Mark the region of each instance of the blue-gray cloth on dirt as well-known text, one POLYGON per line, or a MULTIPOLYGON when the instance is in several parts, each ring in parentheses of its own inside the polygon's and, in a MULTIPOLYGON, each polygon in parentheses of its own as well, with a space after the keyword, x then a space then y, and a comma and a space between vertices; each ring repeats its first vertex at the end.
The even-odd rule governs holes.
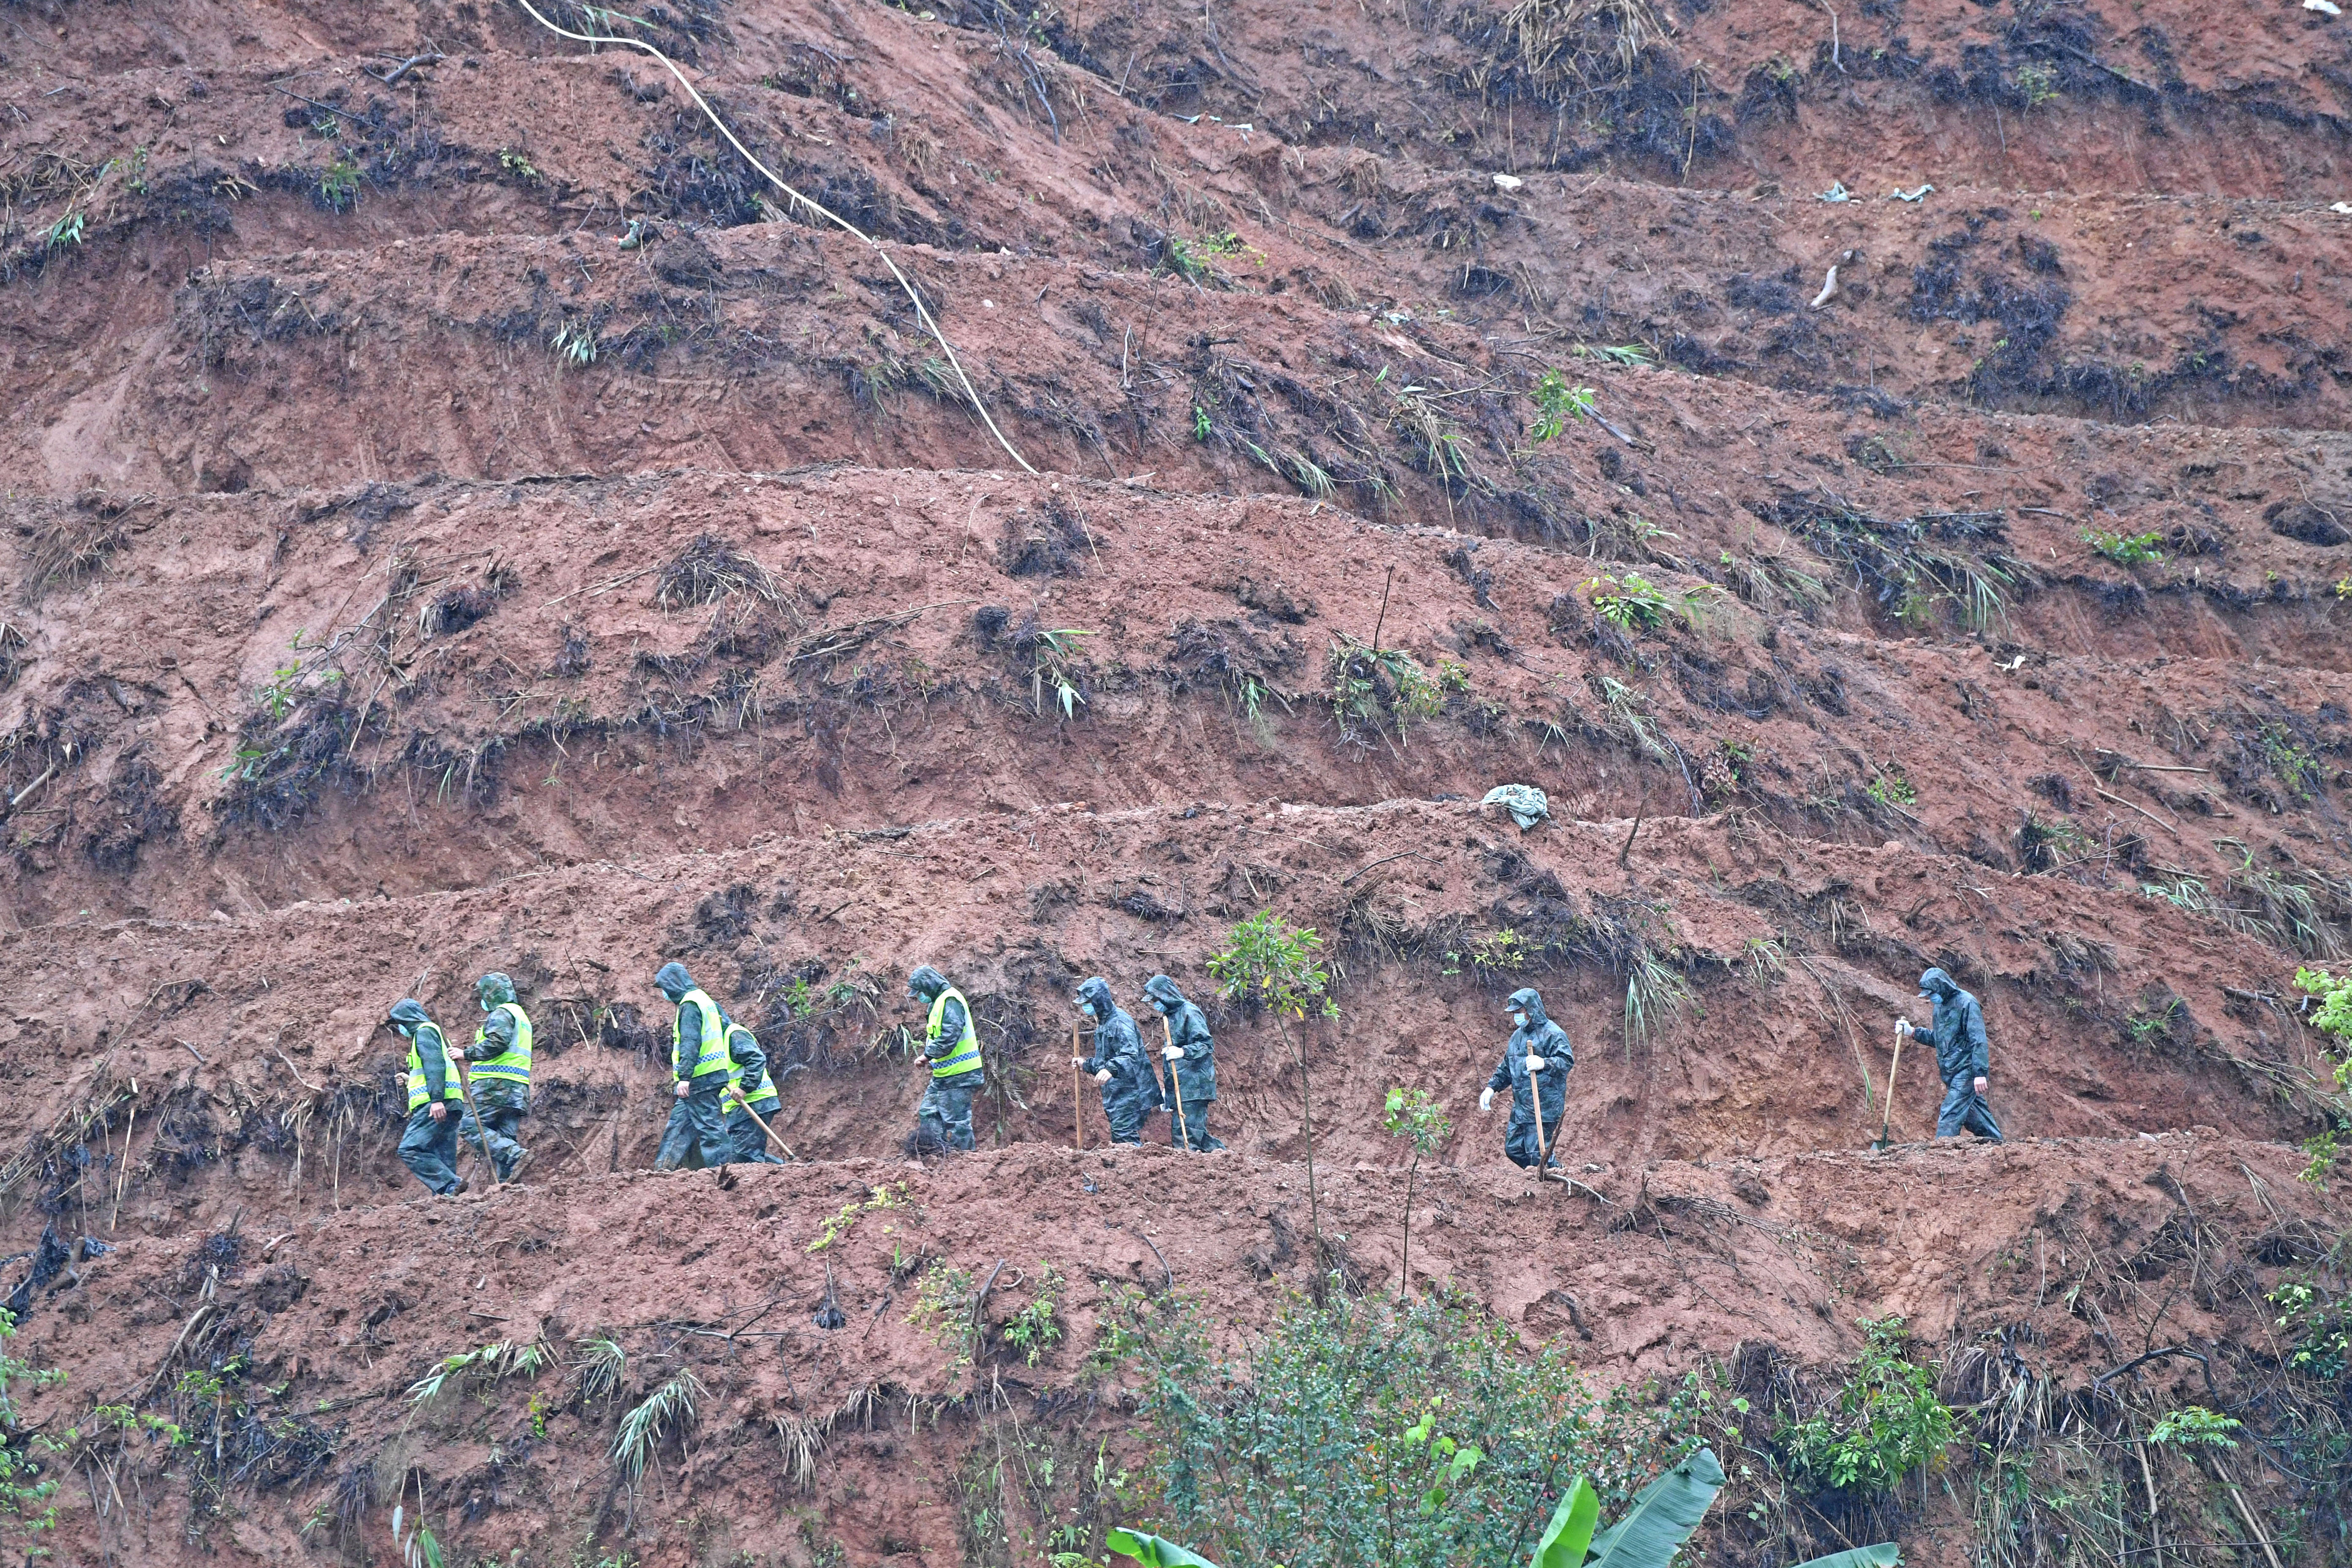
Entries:
POLYGON ((436 1194, 448 1195, 462 1191, 464 1184, 454 1169, 461 1118, 450 1115, 438 1121, 432 1119, 429 1106, 410 1113, 398 1149, 400 1159, 436 1194))
POLYGON ((1517 1024, 1487 1087, 1496 1090, 1509 1087, 1513 1100, 1505 1135, 1505 1153, 1515 1164, 1532 1168, 1542 1156, 1548 1167, 1558 1165, 1558 1133, 1564 1111, 1566 1080, 1574 1060, 1572 1047, 1564 1030, 1546 1016, 1538 991, 1523 988, 1511 995, 1507 1005, 1517 1024), (1539 1157, 1536 1130, 1537 1101, 1539 1096, 1543 1121, 1542 1153, 1539 1157), (1534 1054, 1546 1064, 1540 1071, 1530 1075, 1525 1059, 1534 1054))
POLYGON ((1547 794, 1538 787, 1522 784, 1506 784, 1494 787, 1482 800, 1482 805, 1501 805, 1524 831, 1549 816, 1547 794))
POLYGON ((1208 1132, 1209 1114, 1217 1094, 1213 1037, 1202 1009, 1187 1000, 1171 977, 1158 973, 1145 983, 1144 993, 1166 1022, 1163 1043, 1183 1050, 1183 1057, 1167 1064, 1167 1092, 1161 1107, 1170 1113, 1170 1140, 1171 1146, 1206 1152, 1225 1147, 1208 1132))
POLYGON ((1139 1143, 1144 1121, 1169 1098, 1142 1046, 1133 1018, 1117 1005, 1106 979, 1096 975, 1083 983, 1076 996, 1082 1010, 1089 1009, 1094 1021, 1093 1055, 1081 1068, 1090 1075, 1108 1070, 1110 1078, 1100 1085, 1103 1106, 1114 1143, 1139 1143))

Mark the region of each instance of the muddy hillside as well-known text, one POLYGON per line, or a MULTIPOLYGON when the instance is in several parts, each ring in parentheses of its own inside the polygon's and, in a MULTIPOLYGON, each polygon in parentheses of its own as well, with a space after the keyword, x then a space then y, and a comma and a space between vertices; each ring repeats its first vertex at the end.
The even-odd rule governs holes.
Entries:
POLYGON ((2215 10, 2186 0, 665 0, 659 4, 14 0, 0 8, 0 985, 1 1555, 81 1565, 310 1562, 604 1568, 1105 1563, 1114 1526, 1157 1529, 1228 1565, 1519 1563, 1574 1470, 1602 1484, 1604 1514, 1701 1441, 1732 1474, 1685 1560, 1770 1568, 1879 1540, 1949 1568, 2293 1568, 2352 1560, 2352 1333, 2341 1183, 2352 1179, 2352 22, 2326 0, 2215 10), (467 1150, 446 1197, 409 1173, 404 995, 470 1042, 487 971, 509 974, 535 1029, 527 1161, 509 1184, 467 1150), (1069 1067, 1079 984, 1102 975, 1159 1063, 1154 973, 1199 1002, 1216 1043, 1215 1152, 1113 1145, 1100 1091, 1069 1067), (656 1171, 672 1093, 670 960, 758 1035, 779 1085, 769 1164, 656 1171), (1526 986, 1573 1042, 1556 1183, 1505 1158, 1506 1100, 1479 1108, 1526 986), (1930 966, 1979 999, 2002 1143, 1935 1140, 1942 1084, 1925 1037, 1890 1057, 1930 966), (969 1153, 917 1146, 925 963, 967 996, 982 1061, 969 1153), (1317 974, 1291 1008, 1235 976, 1260 917, 1295 931, 1317 974), (1433 1409, 1484 1467, 1427 1480, 1433 1409))

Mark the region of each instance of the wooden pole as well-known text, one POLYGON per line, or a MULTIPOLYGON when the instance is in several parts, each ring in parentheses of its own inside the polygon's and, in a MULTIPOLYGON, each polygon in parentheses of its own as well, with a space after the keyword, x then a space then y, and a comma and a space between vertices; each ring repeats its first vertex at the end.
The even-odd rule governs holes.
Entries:
POLYGON ((791 1159, 797 1162, 799 1158, 756 1110, 752 1109, 749 1102, 739 1098, 738 1104, 761 1129, 764 1134, 791 1159))
POLYGON ((1901 1052, 1907 1031, 1898 1028, 1885 1091, 1881 1136, 1872 1146, 1874 1152, 1883 1151, 1890 1147, 1889 1130, 1891 1123, 1891 1110, 1901 1052))
POLYGON ((488 1128, 478 1110, 471 1083, 471 1077, 462 1058, 448 1053, 445 1047, 445 1059, 450 1067, 458 1072, 466 1106, 477 1123, 478 1138, 483 1158, 490 1172, 494 1191, 503 1185, 488 1142, 488 1128))
POLYGON ((1075 1021, 1072 1026, 1073 1055, 1073 1102, 1075 1142, 1077 1150, 1084 1150, 1081 1077, 1078 1060, 1079 1026, 1075 1021))
MULTIPOLYGON (((1173 1062, 1169 1060, 1166 1064, 1170 1082, 1176 1103, 1177 1120, 1182 1147, 1189 1151, 1192 1147, 1189 1135, 1189 1124, 1184 1107, 1181 1086, 1173 1062)), ((1172 1030, 1169 1017, 1164 1013, 1161 1017, 1164 1041, 1172 1048, 1172 1030)))
POLYGON ((1534 1073, 1528 1075, 1531 1100, 1534 1110, 1535 1133, 1538 1147, 1538 1161, 1537 1168, 1537 1179, 1540 1183, 1548 1180, 1547 1166, 1549 1156, 1546 1144, 1539 1084, 1534 1073))

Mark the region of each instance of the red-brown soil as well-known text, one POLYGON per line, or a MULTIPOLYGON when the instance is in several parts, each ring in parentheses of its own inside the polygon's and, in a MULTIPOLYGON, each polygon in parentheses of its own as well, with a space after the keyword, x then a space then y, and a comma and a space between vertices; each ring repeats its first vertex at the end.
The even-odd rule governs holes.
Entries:
MULTIPOLYGON (((1340 1018, 1307 1026, 1325 1227, 1355 1289, 1395 1290, 1406 1154, 1378 1123, 1391 1085, 1428 1088, 1460 1128, 1417 1189, 1414 1279, 1467 1290, 1533 1342, 1570 1343, 1598 1382, 1792 1366, 1833 1382, 1865 1316, 1903 1313, 1971 1412, 1994 1346, 2060 1400, 2168 1341, 2200 1351, 2126 1374, 2148 1412, 2193 1398, 2248 1420, 2235 1478, 2272 1521, 2320 1520, 2341 1492, 2278 1458, 2287 1355, 2266 1291, 2326 1272, 2344 1212, 2299 1147, 2345 1111, 2293 975, 2352 948, 2352 21, 2286 5, 1885 3, 1678 5, 1627 68, 1612 6, 1561 37, 1485 3, 998 7, 987 0, 695 0, 635 20, 785 179, 888 242, 1032 475, 988 433, 878 257, 763 185, 654 61, 554 38, 514 5, 49 4, 0 8, 0 510, 9 531, 0 625, 0 1289, 28 1287, 14 1352, 71 1375, 18 1398, 52 1432, 113 1401, 173 1419, 222 1368, 271 1439, 247 1468, 136 1439, 58 1462, 61 1563, 388 1562, 403 1496, 471 1563, 1033 1563, 1050 1526, 1118 1522, 1091 1486, 975 1492, 973 1457, 1018 1427, 1087 1474, 1099 1452, 1149 1474, 1119 1372, 1089 1362, 1108 1319, 1174 1289, 1238 1335, 1312 1285, 1299 1069, 1267 1019, 1214 999, 1204 965, 1234 921, 1267 906, 1326 936, 1340 1018), (400 1165, 391 1001, 415 994, 455 1030, 488 968, 512 973, 541 1028, 532 1165, 517 1188, 429 1201, 400 1165), (1069 993, 1099 973, 1130 1008, 1156 970, 1212 1002, 1226 1154, 1137 1151, 1070 1150, 1069 993), (794 1168, 655 1175, 668 1025, 651 973, 680 958, 778 1054, 794 1168), (709 1391, 690 1443, 635 1489, 609 1464, 614 1410, 528 1379, 409 1405, 435 1360, 505 1335, 572 1352, 608 1331, 631 1353, 630 1397, 687 1366, 709 1391), (1879 1155, 1892 1026, 1932 963, 1982 996, 2008 1147, 1935 1145, 1929 1064, 1907 1056, 1879 1155), (1522 983, 1570 1029, 1573 1193, 1530 1185, 1474 1106, 1522 983), (905 970, 924 962, 972 994, 990 1064, 978 1153, 912 1165, 905 970), (1051 1265, 1069 1282, 1060 1351, 961 1369, 919 1329, 898 1255, 1006 1271, 986 1310, 1002 1323, 1051 1265), (1344 661, 1371 643, 1409 654, 1432 688, 1350 696, 1344 661), (1646 957, 1688 992, 1647 1031, 1627 1027, 1629 981, 1646 957), (1544 787, 1553 819, 1526 833, 1480 798, 1504 782, 1544 787), (844 1203, 899 1183, 907 1203, 809 1252, 844 1203), (1538 440, 1536 394, 1554 370, 1593 410, 1538 440), (1645 584, 1659 596, 1628 626, 1595 608, 1645 584), (815 1329, 828 1258, 847 1328, 815 1329)), ((1886 1516, 1915 1562, 2025 1563, 1979 1522, 1984 1473, 1958 1448, 1944 1498, 1886 1516)), ((2223 1521, 2170 1501, 2163 1548, 2271 1564, 2223 1521)), ((2335 1561, 2325 1532, 2281 1527, 2282 1567, 2335 1561)), ((1727 1523, 1725 1561, 1779 1563, 1727 1523)))

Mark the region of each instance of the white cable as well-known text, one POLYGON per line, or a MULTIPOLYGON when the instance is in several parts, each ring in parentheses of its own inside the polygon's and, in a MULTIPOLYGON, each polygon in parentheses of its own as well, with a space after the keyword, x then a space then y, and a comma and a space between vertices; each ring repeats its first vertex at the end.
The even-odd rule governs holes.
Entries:
POLYGON ((590 45, 631 47, 654 58, 666 68, 730 144, 751 165, 795 205, 821 216, 871 248, 885 263, 913 305, 919 319, 944 352, 973 408, 1003 448, 1025 473, 1039 473, 1016 449, 994 422, 948 339, 929 312, 918 291, 880 242, 827 207, 793 188, 752 154, 672 60, 651 44, 630 37, 583 35, 562 27, 541 14, 530 0, 516 1, 541 26, 562 37, 590 45))

